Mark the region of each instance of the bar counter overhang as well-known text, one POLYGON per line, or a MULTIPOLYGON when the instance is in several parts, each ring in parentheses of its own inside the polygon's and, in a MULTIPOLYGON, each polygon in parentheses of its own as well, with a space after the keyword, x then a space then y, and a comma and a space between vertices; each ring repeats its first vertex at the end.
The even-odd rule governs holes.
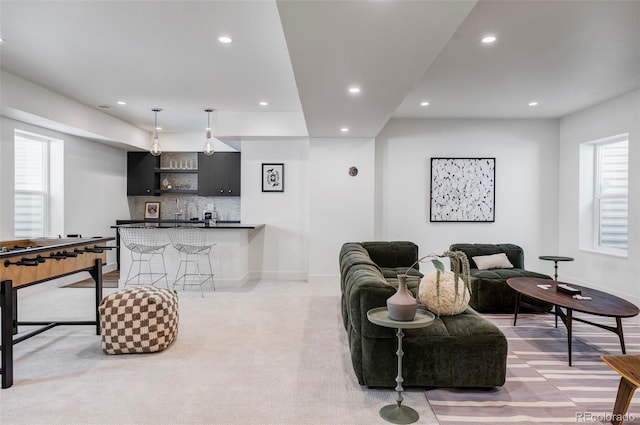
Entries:
MULTIPOLYGON (((216 244, 212 250, 211 257, 213 263, 215 284, 231 287, 240 287, 251 279, 251 264, 260 262, 259 258, 262 254, 262 243, 264 224, 248 224, 236 222, 218 222, 214 225, 208 225, 203 221, 162 220, 157 221, 125 220, 117 220, 115 228, 124 226, 133 227, 157 228, 157 242, 169 244, 164 252, 164 256, 169 284, 173 283, 180 261, 179 254, 171 245, 167 230, 175 228, 197 228, 207 233, 207 242, 216 244)), ((131 265, 131 252, 125 245, 120 243, 119 254, 119 267, 121 271, 119 286, 123 286, 128 271, 131 265)))

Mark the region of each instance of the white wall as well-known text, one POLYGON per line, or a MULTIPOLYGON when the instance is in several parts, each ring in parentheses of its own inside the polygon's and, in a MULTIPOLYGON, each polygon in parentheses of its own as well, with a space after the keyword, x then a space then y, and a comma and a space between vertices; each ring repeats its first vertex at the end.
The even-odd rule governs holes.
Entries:
POLYGON ((295 280, 303 280, 307 279, 308 259, 308 229, 309 225, 308 172, 309 146, 308 139, 299 139, 277 140, 261 139, 263 140, 242 140, 241 145, 241 184, 241 222, 252 224, 266 224, 263 229, 250 234, 250 250, 249 269, 252 273, 252 278, 295 280), (262 163, 284 163, 284 192, 262 192, 262 163))
POLYGON ((81 104, 42 87, 29 82, 6 72, 0 70, 0 84, 2 88, 2 95, 0 110, 3 116, 23 122, 90 139, 99 140, 124 148, 128 146, 137 146, 143 149, 149 146, 150 140, 149 133, 108 115, 81 104))
POLYGON ((528 269, 552 274, 552 264, 540 262, 537 256, 557 254, 557 218, 558 120, 437 119, 427 120, 395 119, 389 122, 376 139, 376 213, 375 238, 383 240, 409 240, 419 244, 421 255, 444 252, 452 243, 513 243, 524 247, 525 263, 528 269), (429 219, 430 187, 430 157, 496 157, 496 190, 495 223, 431 223, 429 219))
MULTIPOLYGON (((79 233, 86 237, 95 236, 115 236, 115 231, 109 227, 115 224, 115 218, 128 218, 129 213, 126 195, 126 152, 122 150, 73 136, 46 129, 10 119, 1 116, 0 165, 0 197, 3 201, 0 205, 0 240, 13 240, 13 154, 14 130, 18 129, 64 140, 64 234, 79 233)), ((108 265, 115 265, 115 250, 108 253, 108 265)))
POLYGON ((126 157, 126 152, 100 143, 96 143, 62 134, 58 137, 65 139, 65 233, 78 233, 84 236, 115 236, 115 230, 109 227, 115 224, 115 218, 129 218, 129 211, 126 193, 127 182, 126 157))
MULTIPOLYGON (((536 260, 542 253, 575 256, 576 262, 560 264, 560 277, 620 294, 640 304, 640 229, 640 198, 637 186, 640 181, 640 91, 636 91, 559 120, 496 120, 474 119, 391 120, 376 139, 317 139, 267 138, 242 140, 242 221, 267 225, 251 237, 250 269, 256 277, 286 279, 334 279, 338 272, 338 251, 345 241, 409 239, 419 244, 423 254, 442 251, 455 242, 511 242, 524 246, 527 268, 552 274, 552 264, 536 260), (629 258, 623 259, 578 250, 578 144, 626 131, 630 134, 630 181, 629 258), (496 157, 496 223, 429 223, 430 157, 496 157), (261 193, 261 163, 284 162, 286 169, 284 193, 261 193), (357 178, 347 175, 351 165, 360 168, 357 178)), ((81 233, 86 236, 114 234, 109 227, 117 217, 127 218, 129 213, 126 196, 126 151, 25 123, 32 117, 60 121, 65 128, 80 127, 91 134, 108 133, 110 118, 100 115, 100 120, 71 101, 3 72, 2 116, 0 126, 0 241, 13 238, 13 131, 15 127, 64 140, 65 191, 64 219, 65 233, 81 233)), ((149 141, 146 133, 122 124, 113 139, 131 138, 130 143, 146 147, 149 141)), ((183 138, 166 136, 167 147, 177 148, 183 138)), ((192 146, 200 146, 200 136, 193 135, 192 146)))
POLYGON ((636 304, 640 303, 640 226, 640 89, 563 118, 560 122, 560 159, 559 186, 561 195, 559 199, 559 249, 561 253, 575 258, 575 262, 562 264, 560 271, 568 280, 604 290, 626 298, 636 304), (629 133, 629 233, 628 258, 623 258, 580 250, 578 233, 579 193, 579 144, 622 133, 629 133))
POLYGON ((310 195, 309 276, 310 282, 326 279, 334 280, 339 274, 338 254, 342 245, 346 242, 373 240, 375 156, 375 139, 312 139, 309 166, 310 172, 309 197, 310 195), (351 166, 358 167, 359 173, 354 178, 348 172, 351 166))

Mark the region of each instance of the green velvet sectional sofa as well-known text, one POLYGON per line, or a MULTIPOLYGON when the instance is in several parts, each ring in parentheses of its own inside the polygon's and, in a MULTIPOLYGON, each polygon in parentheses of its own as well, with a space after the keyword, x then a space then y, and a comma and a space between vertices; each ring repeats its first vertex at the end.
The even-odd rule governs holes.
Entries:
MULTIPOLYGON (((513 277, 531 277, 547 279, 551 279, 550 276, 526 270, 524 264, 524 253, 522 247, 512 244, 479 244, 457 243, 450 246, 450 251, 461 251, 465 253, 469 261, 471 278, 470 285, 470 298, 469 305, 479 312, 486 313, 501 313, 514 312, 516 297, 516 292, 507 285, 506 280, 513 277), (514 268, 498 268, 483 270, 479 270, 473 257, 504 253, 514 268)), ((522 301, 530 310, 539 311, 550 311, 552 305, 522 296, 522 301)))
MULTIPOLYGON (((395 387, 397 370, 397 340, 394 329, 378 326, 368 321, 367 313, 370 309, 386 306, 386 300, 395 293, 398 283, 397 274, 406 272, 408 267, 418 259, 418 246, 411 242, 398 241, 394 242, 350 242, 343 245, 339 256, 341 275, 342 315, 348 336, 353 368, 359 383, 371 387, 395 387)), ((459 315, 437 317, 432 325, 425 328, 405 330, 403 366, 404 385, 424 387, 491 387, 504 385, 506 370, 507 340, 503 333, 494 325, 480 316, 472 308, 468 308, 459 315)), ((416 295, 420 277, 419 266, 409 272, 415 277, 407 279, 409 288, 416 295)))

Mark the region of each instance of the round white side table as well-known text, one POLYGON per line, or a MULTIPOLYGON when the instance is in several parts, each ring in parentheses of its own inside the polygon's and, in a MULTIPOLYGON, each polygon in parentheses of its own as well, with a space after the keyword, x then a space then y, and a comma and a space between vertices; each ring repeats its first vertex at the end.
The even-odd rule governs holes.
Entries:
POLYGON ((380 326, 397 329, 396 335, 398 341, 397 360, 396 394, 396 404, 387 405, 381 408, 379 413, 381 417, 389 422, 396 424, 410 424, 418 421, 419 417, 418 413, 410 407, 402 404, 403 400, 402 393, 404 390, 402 384, 404 380, 402 376, 402 358, 404 353, 402 347, 404 334, 402 329, 412 329, 426 327, 432 324, 435 318, 433 314, 425 310, 418 309, 414 320, 410 321, 398 321, 390 319, 386 306, 372 309, 367 312, 367 317, 370 322, 380 326))

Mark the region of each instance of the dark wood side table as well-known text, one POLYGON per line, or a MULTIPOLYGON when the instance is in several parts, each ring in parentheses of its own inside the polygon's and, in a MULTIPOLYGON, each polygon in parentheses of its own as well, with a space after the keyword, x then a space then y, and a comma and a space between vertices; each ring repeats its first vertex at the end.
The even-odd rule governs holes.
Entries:
POLYGON ((539 259, 549 261, 553 261, 554 263, 554 278, 557 282, 558 274, 557 272, 558 268, 558 262, 563 261, 574 261, 574 258, 570 257, 560 256, 539 256, 539 259))
POLYGON ((432 313, 425 310, 418 309, 414 320, 410 321, 397 321, 390 318, 386 307, 381 307, 372 309, 367 312, 367 317, 370 322, 380 326, 397 329, 396 333, 398 350, 397 351, 397 370, 396 385, 395 389, 397 393, 396 403, 382 407, 379 412, 381 417, 389 422, 396 424, 410 424, 418 421, 419 415, 415 410, 408 406, 402 404, 403 399, 402 395, 403 389, 402 384, 404 380, 402 376, 403 338, 404 334, 402 329, 412 329, 426 327, 431 325, 436 318, 432 313))
POLYGON ((615 425, 622 424, 630 404, 631 400, 636 389, 640 384, 640 356, 636 355, 624 355, 620 356, 608 355, 604 355, 600 358, 614 370, 621 375, 620 381, 615 403, 613 410, 611 423, 615 425))

